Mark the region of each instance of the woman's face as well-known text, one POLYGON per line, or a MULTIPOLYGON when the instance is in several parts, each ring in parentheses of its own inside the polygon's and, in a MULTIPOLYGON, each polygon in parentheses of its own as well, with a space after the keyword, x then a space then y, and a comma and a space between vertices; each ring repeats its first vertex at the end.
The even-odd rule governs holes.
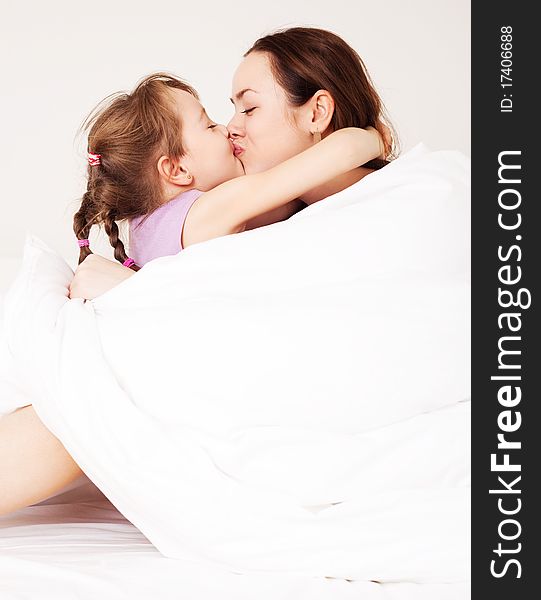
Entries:
POLYGON ((227 127, 235 148, 235 154, 242 162, 247 174, 257 173, 268 169, 301 152, 312 144, 311 132, 298 126, 300 112, 302 108, 295 108, 288 104, 285 91, 275 80, 272 74, 268 57, 265 53, 253 52, 243 59, 236 71, 233 78, 231 99, 235 107, 235 113, 227 127))

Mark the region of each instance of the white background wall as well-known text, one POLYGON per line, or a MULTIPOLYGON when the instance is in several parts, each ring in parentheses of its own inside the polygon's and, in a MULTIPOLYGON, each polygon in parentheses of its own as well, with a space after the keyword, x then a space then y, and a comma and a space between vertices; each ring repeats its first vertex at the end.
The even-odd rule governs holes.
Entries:
POLYGON ((190 81, 199 92, 212 119, 227 123, 233 110, 229 101, 231 76, 242 55, 258 37, 282 26, 303 25, 323 27, 341 35, 362 57, 400 135, 403 151, 422 140, 432 149, 457 149, 469 154, 470 36, 470 10, 468 0, 266 0, 213 0, 184 2, 180 0, 62 0, 14 2, 2 0, 0 31, 1 80, 0 117, 3 138, 0 147, 1 203, 0 257, 20 256, 26 230, 33 232, 75 264, 78 251, 72 231, 72 217, 85 186, 85 141, 74 137, 85 116, 103 97, 117 90, 129 89, 143 76, 155 70, 171 71, 190 81))

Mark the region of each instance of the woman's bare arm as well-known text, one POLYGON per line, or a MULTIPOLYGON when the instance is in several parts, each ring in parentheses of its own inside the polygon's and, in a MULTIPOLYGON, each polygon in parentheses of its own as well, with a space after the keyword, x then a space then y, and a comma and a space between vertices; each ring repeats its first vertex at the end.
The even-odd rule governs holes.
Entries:
POLYGON ((27 406, 7 415, 0 417, 0 516, 41 501, 57 492, 83 474, 81 470, 58 439, 45 427, 31 406, 27 406))

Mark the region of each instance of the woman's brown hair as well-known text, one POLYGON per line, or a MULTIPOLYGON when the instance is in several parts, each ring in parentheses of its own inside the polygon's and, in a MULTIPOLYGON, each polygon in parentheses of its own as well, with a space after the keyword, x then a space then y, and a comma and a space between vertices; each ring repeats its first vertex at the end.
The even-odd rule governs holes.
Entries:
MULTIPOLYGON (((294 27, 270 34, 257 40, 244 56, 254 52, 260 52, 268 55, 274 77, 279 85, 284 89, 291 104, 296 107, 304 105, 318 90, 323 89, 329 91, 335 102, 335 108, 330 125, 332 131, 347 127, 365 128, 371 125, 383 135, 382 120, 389 127, 393 135, 393 147, 388 147, 387 158, 393 159, 396 149, 396 136, 390 123, 386 117, 384 105, 376 91, 360 55, 341 38, 332 32, 316 28, 294 27)), ((364 166, 377 169, 389 163, 387 160, 375 159, 364 166)))
MULTIPOLYGON (((114 251, 116 261, 123 262, 128 258, 123 243, 120 239, 117 221, 149 214, 165 202, 158 171, 154 166, 161 155, 179 158, 184 154, 181 138, 181 121, 173 103, 171 89, 183 90, 198 98, 196 91, 183 80, 165 73, 154 73, 142 79, 131 93, 120 92, 108 97, 94 109, 82 125, 82 130, 88 132, 88 152, 100 155, 99 164, 88 166, 87 190, 83 195, 81 205, 74 217, 73 229, 77 239, 88 239, 92 225, 103 225, 114 251)), ((80 248, 79 264, 91 253, 89 247, 84 246, 80 248)), ((138 265, 132 265, 132 270, 139 270, 138 265)))

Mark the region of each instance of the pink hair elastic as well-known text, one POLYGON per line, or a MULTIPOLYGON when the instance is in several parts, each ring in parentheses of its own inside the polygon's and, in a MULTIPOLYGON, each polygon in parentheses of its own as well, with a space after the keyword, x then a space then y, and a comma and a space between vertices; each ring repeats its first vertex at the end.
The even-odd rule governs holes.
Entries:
POLYGON ((96 166, 101 164, 101 155, 88 152, 88 162, 90 166, 96 166))
POLYGON ((128 257, 122 264, 126 267, 130 267, 135 264, 135 261, 132 259, 128 257))
POLYGON ((78 243, 79 247, 82 247, 89 246, 89 240, 87 239, 78 239, 78 243))

